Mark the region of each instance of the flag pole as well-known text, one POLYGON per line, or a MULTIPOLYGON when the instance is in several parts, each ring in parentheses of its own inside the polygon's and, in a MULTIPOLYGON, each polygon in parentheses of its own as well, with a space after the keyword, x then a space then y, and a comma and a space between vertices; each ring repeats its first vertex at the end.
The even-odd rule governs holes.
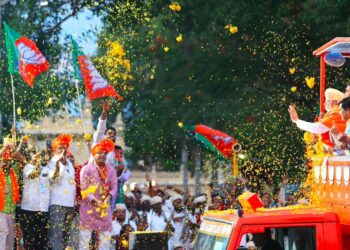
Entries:
POLYGON ((75 80, 75 84, 77 91, 78 104, 79 106, 81 116, 83 129, 84 133, 85 136, 86 132, 86 131, 84 123, 84 118, 83 111, 80 99, 80 93, 78 84, 78 80, 76 78, 75 80))
MULTIPOLYGON (((13 105, 13 124, 15 128, 16 126, 16 110, 15 95, 14 84, 13 80, 13 76, 14 75, 10 74, 11 78, 12 95, 13 105)), ((14 144, 16 145, 16 135, 15 133, 13 140, 14 140, 14 144)))

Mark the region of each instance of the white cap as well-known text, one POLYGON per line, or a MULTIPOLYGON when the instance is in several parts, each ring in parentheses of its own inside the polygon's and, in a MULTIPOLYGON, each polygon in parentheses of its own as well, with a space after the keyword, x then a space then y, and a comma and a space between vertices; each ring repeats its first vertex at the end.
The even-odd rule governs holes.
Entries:
POLYGON ((201 195, 203 196, 199 196, 195 198, 193 202, 194 204, 206 202, 207 200, 205 195, 201 195))
POLYGON ((178 242, 174 243, 174 249, 181 247, 185 247, 184 246, 181 242, 177 241, 178 242))
POLYGON ((328 100, 333 100, 338 101, 344 98, 345 96, 346 95, 342 92, 338 90, 331 88, 327 88, 325 91, 325 99, 328 100))
POLYGON ((150 202, 152 206, 158 203, 162 203, 162 198, 158 196, 155 196, 151 198, 150 201, 150 202))
POLYGON ((151 199, 151 197, 147 195, 142 195, 141 200, 140 199, 141 204, 146 201, 148 200, 149 202, 151 199))
POLYGON ((250 242, 247 242, 246 246, 247 248, 251 247, 255 247, 255 243, 252 241, 248 241, 250 242))
POLYGON ((135 199, 135 197, 133 193, 131 192, 126 192, 125 195, 126 197, 135 199))
POLYGON ((178 193, 175 192, 175 191, 168 189, 166 189, 164 193, 165 193, 165 196, 171 196, 178 193))
POLYGON ((121 203, 117 203, 115 207, 115 210, 126 210, 126 208, 125 204, 121 203))
POLYGON ((174 193, 171 197, 171 201, 173 202, 178 199, 182 200, 183 202, 183 196, 177 193, 175 195, 174 193))

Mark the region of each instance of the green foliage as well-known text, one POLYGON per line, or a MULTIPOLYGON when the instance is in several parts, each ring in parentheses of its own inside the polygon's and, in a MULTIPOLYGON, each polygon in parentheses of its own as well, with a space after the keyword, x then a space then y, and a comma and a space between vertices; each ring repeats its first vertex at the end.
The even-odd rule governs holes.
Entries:
MULTIPOLYGON (((59 45, 59 37, 61 29, 61 24, 66 20, 77 15, 82 8, 88 7, 96 13, 108 5, 108 1, 100 5, 96 5, 94 1, 49 1, 48 6, 39 6, 42 1, 37 0, 33 1, 12 1, 2 6, 0 14, 1 20, 6 22, 19 33, 35 41, 39 49, 44 55, 51 65, 49 72, 45 72, 37 77, 33 89, 27 86, 19 75, 14 75, 15 94, 17 107, 22 109, 21 115, 18 114, 17 120, 35 122, 50 112, 55 112, 62 107, 65 102, 76 98, 76 90, 71 81, 72 77, 67 75, 67 71, 62 69, 66 69, 66 62, 62 61, 63 55, 67 55, 69 47, 59 45), (62 71, 57 71, 59 67, 62 71)), ((0 112, 2 116, 2 134, 7 133, 13 122, 12 107, 12 92, 5 48, 4 30, 2 24, 0 24, 1 28, 0 37, 1 52, 0 77, 0 93, 1 97, 0 104, 0 112)))

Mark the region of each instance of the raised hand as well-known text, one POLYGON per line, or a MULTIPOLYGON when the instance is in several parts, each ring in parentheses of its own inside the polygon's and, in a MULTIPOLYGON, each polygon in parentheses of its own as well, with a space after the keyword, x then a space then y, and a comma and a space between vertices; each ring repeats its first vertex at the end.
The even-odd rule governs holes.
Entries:
POLYGON ((299 119, 297 112, 293 105, 290 105, 288 111, 290 115, 290 117, 293 123, 296 123, 299 119))
POLYGON ((109 112, 111 108, 111 103, 107 100, 105 101, 103 101, 102 106, 102 110, 101 119, 104 120, 106 119, 109 112))

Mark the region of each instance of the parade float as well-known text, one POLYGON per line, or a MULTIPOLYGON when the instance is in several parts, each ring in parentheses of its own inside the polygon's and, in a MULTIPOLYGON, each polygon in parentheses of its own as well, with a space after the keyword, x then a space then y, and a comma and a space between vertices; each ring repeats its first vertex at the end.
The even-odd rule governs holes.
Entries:
MULTIPOLYGON (((350 249, 350 197, 349 186, 350 164, 350 156, 335 156, 324 154, 322 150, 317 150, 312 154, 308 153, 310 173, 305 185, 308 187, 308 204, 290 206, 278 208, 263 208, 263 204, 257 194, 246 192, 238 198, 243 210, 209 211, 205 213, 195 244, 194 249, 248 249, 246 243, 248 234, 259 239, 272 233, 272 237, 284 250, 295 249, 319 250, 332 249, 336 250, 345 249, 350 249)), ((345 62, 345 57, 350 56, 350 38, 335 38, 313 52, 314 56, 320 57, 320 111, 324 112, 324 96, 326 80, 326 63, 332 66, 342 66, 345 62)), ((310 143, 308 136, 306 134, 306 143, 310 143)), ((310 146, 318 148, 317 142, 310 146)))

